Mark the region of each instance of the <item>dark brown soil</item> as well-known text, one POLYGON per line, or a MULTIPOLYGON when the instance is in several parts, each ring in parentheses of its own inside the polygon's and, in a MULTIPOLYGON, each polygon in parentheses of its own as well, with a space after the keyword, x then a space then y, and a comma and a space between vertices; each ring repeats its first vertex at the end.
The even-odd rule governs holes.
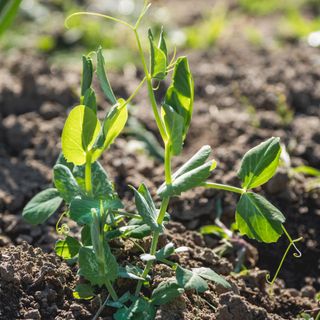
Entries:
MULTIPOLYGON (((276 244, 264 245, 254 242, 246 243, 250 249, 245 261, 246 266, 252 268, 249 273, 228 276, 234 285, 232 292, 224 292, 222 288, 211 287, 209 292, 200 296, 190 293, 158 311, 157 319, 246 319, 295 319, 303 311, 319 308, 315 300, 315 293, 320 290, 320 191, 306 192, 304 177, 291 174, 290 168, 303 164, 320 168, 320 66, 319 51, 301 44, 276 51, 250 48, 236 42, 231 45, 222 45, 208 52, 189 54, 196 85, 196 101, 194 117, 183 155, 175 160, 176 167, 206 143, 213 147, 213 156, 219 164, 212 177, 215 181, 238 185, 236 173, 241 157, 251 147, 271 136, 280 136, 291 159, 290 165, 283 165, 273 179, 261 191, 287 216, 286 227, 293 237, 303 236, 304 240, 298 245, 304 255, 299 260, 288 256, 272 296, 264 280, 268 269, 272 275, 288 243, 285 238, 276 244), (281 106, 285 108, 287 116, 290 112, 292 117, 281 116, 281 106)), ((50 253, 58 236, 55 230, 56 216, 42 226, 32 227, 21 220, 21 209, 33 195, 50 184, 52 166, 60 151, 60 134, 69 108, 77 103, 76 91, 79 86, 79 73, 68 70, 63 71, 51 66, 41 57, 16 52, 10 57, 1 57, 0 71, 2 75, 0 84, 0 319, 90 319, 97 309, 98 302, 86 303, 72 300, 72 290, 76 281, 76 271, 50 253)), ((236 252, 229 252, 225 259, 218 259, 212 250, 220 244, 218 238, 201 236, 193 231, 206 224, 212 224, 218 209, 222 210, 222 220, 228 227, 233 222, 237 196, 210 190, 197 189, 171 201, 170 211, 175 221, 169 224, 167 239, 192 248, 191 252, 179 259, 184 266, 207 266, 227 276, 234 269, 236 252)), ((163 167, 159 162, 137 148, 133 138, 122 135, 103 158, 103 163, 116 185, 127 206, 132 208, 132 194, 127 185, 136 185, 144 181, 154 193, 163 180, 163 167)), ((119 96, 128 96, 139 82, 140 71, 135 74, 111 74, 111 80, 119 96), (123 83, 130 83, 129 88, 124 88, 123 83)), ((157 135, 151 112, 146 100, 146 92, 142 91, 132 112, 152 132, 157 135)), ((157 271, 156 282, 170 275, 160 265, 157 271)), ((110 311, 106 310, 104 319, 108 319, 110 311)), ((101 101, 101 110, 107 106, 101 101)), ((71 230, 77 232, 76 225, 71 230)))

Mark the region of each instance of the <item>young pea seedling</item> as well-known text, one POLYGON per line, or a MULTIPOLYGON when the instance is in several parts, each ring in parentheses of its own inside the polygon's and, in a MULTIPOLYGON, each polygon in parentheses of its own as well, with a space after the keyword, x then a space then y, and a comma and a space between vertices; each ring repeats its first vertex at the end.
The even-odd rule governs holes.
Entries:
POLYGON ((189 270, 170 260, 171 255, 185 250, 185 248, 176 248, 172 242, 159 249, 159 237, 164 231, 164 226, 169 217, 167 210, 171 198, 195 187, 213 188, 238 193, 240 197, 236 212, 236 223, 240 233, 261 242, 276 242, 283 232, 288 236, 290 243, 286 253, 301 239, 292 240, 283 226, 285 219, 281 212, 261 196, 251 191, 269 180, 274 174, 278 165, 281 149, 278 138, 272 138, 249 151, 244 157, 238 174, 242 184, 241 188, 211 182, 207 180, 216 166, 215 160, 208 160, 212 149, 208 146, 204 146, 190 159, 176 171, 172 172, 171 163, 172 157, 180 155, 191 122, 194 98, 194 85, 187 58, 183 56, 176 59, 174 55, 170 62, 163 31, 157 43, 150 29, 148 35, 150 46, 150 66, 147 65, 138 30, 140 22, 150 6, 146 0, 142 12, 134 25, 113 17, 92 13, 77 13, 71 16, 83 14, 98 16, 120 23, 130 29, 135 37, 145 76, 137 88, 127 100, 116 98, 105 71, 105 64, 101 48, 87 56, 83 56, 83 70, 81 88, 80 104, 72 109, 65 123, 62 134, 62 153, 53 169, 53 181, 55 187, 44 190, 34 197, 24 208, 23 217, 32 224, 42 223, 58 210, 64 200, 66 210, 60 218, 65 216, 74 221, 81 227, 80 241, 68 235, 68 228, 64 225, 56 229, 66 237, 56 243, 55 251, 60 257, 78 263, 79 269, 78 274, 88 281, 75 287, 75 298, 91 299, 99 287, 105 287, 109 294, 107 300, 103 302, 94 319, 98 317, 104 307, 109 306, 117 309, 113 316, 115 320, 135 319, 154 319, 158 306, 169 302, 188 290, 194 290, 200 294, 208 289, 208 281, 212 281, 230 289, 230 285, 225 279, 209 268, 195 268, 189 270), (157 193, 161 200, 159 209, 155 204, 146 185, 142 183, 137 189, 131 185, 134 194, 137 214, 125 212, 113 184, 98 160, 124 129, 128 116, 127 106, 138 93, 144 82, 147 85, 152 111, 164 145, 164 159, 165 175, 163 184, 158 188, 157 193), (136 265, 128 262, 124 265, 119 263, 111 245, 112 239, 142 239, 151 235, 152 240, 149 253, 140 255, 145 264, 143 271, 136 265), (101 122, 98 118, 95 92, 91 85, 94 72, 93 56, 96 56, 96 74, 103 93, 112 107, 101 122), (150 292, 141 288, 147 284, 153 284, 150 272, 156 262, 170 266, 174 276, 162 282, 150 292), (156 101, 154 83, 163 81, 172 70, 171 83, 159 108, 156 101), (129 290, 119 295, 118 278, 128 278, 137 282, 134 290, 129 290))

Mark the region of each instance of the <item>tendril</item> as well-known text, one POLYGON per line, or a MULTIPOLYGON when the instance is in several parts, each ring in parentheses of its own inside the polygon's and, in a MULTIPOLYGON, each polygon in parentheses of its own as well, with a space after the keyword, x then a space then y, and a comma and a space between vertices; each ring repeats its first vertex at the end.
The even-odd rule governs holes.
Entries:
POLYGON ((56 232, 60 235, 68 235, 69 231, 70 233, 70 229, 69 227, 66 223, 62 223, 61 226, 59 226, 63 218, 63 217, 67 215, 67 211, 66 211, 62 213, 56 224, 56 232))
POLYGON ((274 275, 271 281, 271 275, 269 274, 266 275, 266 281, 272 286, 277 278, 280 271, 285 260, 287 255, 288 255, 290 249, 293 247, 295 251, 292 255, 296 258, 300 258, 302 255, 301 251, 298 249, 295 243, 300 241, 304 239, 301 237, 298 238, 293 240, 283 225, 282 224, 282 228, 289 241, 289 244, 286 249, 278 267, 274 275))

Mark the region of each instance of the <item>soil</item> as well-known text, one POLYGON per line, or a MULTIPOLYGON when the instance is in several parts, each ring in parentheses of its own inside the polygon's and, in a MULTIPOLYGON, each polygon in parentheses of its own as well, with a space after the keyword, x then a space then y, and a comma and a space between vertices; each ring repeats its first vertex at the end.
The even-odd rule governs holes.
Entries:
MULTIPOLYGON (((305 310, 315 317, 319 304, 314 297, 320 289, 320 190, 308 192, 305 185, 309 178, 292 173, 291 168, 303 164, 320 168, 320 65, 319 50, 300 43, 277 50, 251 47, 236 41, 231 44, 223 43, 209 51, 188 52, 195 81, 196 105, 190 132, 186 141, 183 155, 173 161, 176 168, 205 144, 209 144, 218 163, 211 179, 217 182, 239 185, 236 173, 242 156, 247 150, 270 136, 279 136, 290 157, 280 168, 274 178, 259 191, 283 212, 287 219, 285 226, 292 236, 304 238, 299 247, 303 254, 299 260, 289 255, 271 294, 265 279, 269 271, 273 275, 287 245, 286 239, 282 239, 276 244, 266 245, 244 239, 247 250, 244 262, 251 272, 231 273, 237 264, 237 246, 227 253, 224 258, 219 258, 213 251, 221 244, 218 238, 200 235, 196 230, 205 225, 212 224, 217 212, 222 210, 222 220, 228 227, 233 223, 237 196, 223 192, 198 189, 183 194, 181 198, 171 200, 170 211, 174 221, 167 224, 167 233, 163 240, 191 247, 191 251, 177 258, 186 267, 205 266, 225 275, 232 284, 231 291, 211 285, 209 291, 201 295, 190 292, 158 311, 157 319, 216 319, 220 320, 295 319, 305 310)), ((3 55, 0 60, 0 183, 0 319, 91 319, 99 306, 99 301, 75 301, 71 293, 77 281, 76 268, 63 262, 52 253, 53 245, 59 237, 55 229, 56 215, 43 225, 32 227, 21 219, 22 208, 32 196, 50 184, 52 176, 51 169, 60 151, 60 134, 69 109, 77 103, 77 89, 79 85, 79 72, 50 65, 45 58, 27 53, 15 52, 11 56, 3 55)), ((145 181, 154 195, 163 178, 163 166, 157 159, 142 151, 139 143, 133 137, 122 135, 105 155, 102 161, 129 209, 133 208, 131 191, 127 186, 145 181)), ((110 78, 117 95, 127 97, 141 79, 140 69, 133 72, 112 73, 110 78), (123 83, 130 84, 125 89, 123 83)), ((147 101, 147 93, 143 90, 131 112, 151 132, 159 138, 147 101)), ((161 265, 156 268, 154 285, 171 274, 161 265)), ((110 319, 110 310, 104 310, 103 319, 110 319)), ((100 108, 101 113, 108 107, 101 99, 100 108)), ((187 16, 182 24, 198 17, 187 16)), ((71 232, 77 232, 77 227, 71 224, 71 232)), ((160 89, 160 93, 166 89, 164 84, 160 89)))

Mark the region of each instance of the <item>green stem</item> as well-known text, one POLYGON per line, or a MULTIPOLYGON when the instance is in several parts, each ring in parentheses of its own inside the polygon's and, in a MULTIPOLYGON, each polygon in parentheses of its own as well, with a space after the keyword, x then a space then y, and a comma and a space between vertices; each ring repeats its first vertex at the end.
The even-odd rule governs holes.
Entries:
POLYGON ((300 258, 302 254, 301 254, 300 250, 296 247, 295 243, 300 241, 304 239, 301 237, 293 240, 289 234, 286 229, 282 224, 281 226, 285 234, 289 240, 289 244, 283 255, 278 267, 271 281, 270 278, 271 278, 270 274, 267 274, 266 279, 268 283, 272 286, 277 278, 280 271, 285 260, 287 255, 288 255, 290 248, 291 250, 292 245, 296 251, 297 252, 294 252, 293 256, 297 258, 300 258))
POLYGON ((154 94, 152 83, 152 79, 147 66, 142 47, 141 43, 137 29, 133 29, 135 35, 139 53, 142 63, 147 82, 148 92, 156 122, 161 135, 163 141, 167 141, 167 136, 164 125, 161 119, 154 94))
POLYGON ((200 185, 206 188, 210 188, 215 189, 228 191, 236 193, 241 194, 245 193, 245 190, 240 188, 234 187, 233 186, 216 183, 210 182, 206 182, 200 185))
POLYGON ((90 151, 89 150, 86 154, 85 174, 85 188, 88 195, 91 195, 92 191, 92 185, 91 170, 92 152, 90 151))
POLYGON ((110 281, 111 280, 106 280, 105 283, 106 286, 108 291, 110 294, 113 300, 114 301, 118 301, 118 299, 119 299, 117 294, 114 289, 110 281))
POLYGON ((146 80, 146 78, 147 80, 146 75, 140 83, 135 90, 126 101, 126 104, 129 104, 139 91, 142 86, 146 80))

